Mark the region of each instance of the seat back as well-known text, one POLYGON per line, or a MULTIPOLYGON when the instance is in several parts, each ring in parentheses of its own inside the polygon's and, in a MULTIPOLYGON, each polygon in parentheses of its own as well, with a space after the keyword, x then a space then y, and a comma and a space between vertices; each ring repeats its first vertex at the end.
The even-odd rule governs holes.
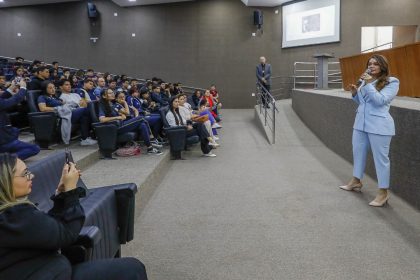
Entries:
MULTIPOLYGON (((35 162, 28 165, 29 170, 35 175, 32 186, 32 191, 29 196, 29 200, 36 204, 38 208, 42 211, 47 211, 53 206, 53 202, 49 198, 54 194, 60 180, 62 174, 62 170, 66 160, 66 156, 64 151, 60 151, 52 154, 43 159, 35 162)), ((86 186, 80 178, 78 182, 78 187, 81 187, 87 190, 86 186)), ((72 156, 70 152, 70 161, 74 161, 73 160, 72 156)))
POLYGON ((30 90, 28 91, 27 92, 27 100, 29 111, 30 112, 39 112, 38 101, 38 97, 43 94, 41 90, 30 90))
POLYGON ((167 106, 160 108, 159 111, 163 124, 165 128, 169 128, 170 126, 166 118, 166 115, 169 110, 169 107, 167 106))
POLYGON ((98 118, 99 112, 99 102, 97 101, 93 101, 88 103, 88 108, 92 123, 96 123, 99 122, 99 116, 98 118))

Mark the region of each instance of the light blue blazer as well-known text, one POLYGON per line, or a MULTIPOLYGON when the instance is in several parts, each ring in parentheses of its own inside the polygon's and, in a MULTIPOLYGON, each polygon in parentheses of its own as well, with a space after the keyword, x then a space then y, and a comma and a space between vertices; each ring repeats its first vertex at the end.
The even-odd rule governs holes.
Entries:
POLYGON ((375 87, 376 81, 368 84, 362 83, 353 99, 358 104, 359 104, 353 128, 364 132, 382 135, 395 135, 395 128, 394 121, 391 115, 389 114, 390 104, 397 94, 399 89, 399 79, 390 76, 389 80, 389 84, 385 86, 382 90, 377 91, 375 87))

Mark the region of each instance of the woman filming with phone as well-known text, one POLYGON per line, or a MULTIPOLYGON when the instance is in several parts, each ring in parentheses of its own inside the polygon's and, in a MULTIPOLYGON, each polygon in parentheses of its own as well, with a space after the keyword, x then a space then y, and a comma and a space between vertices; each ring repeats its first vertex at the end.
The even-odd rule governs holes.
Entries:
POLYGON ((84 211, 78 200, 84 195, 84 190, 76 187, 81 174, 74 163, 70 162, 64 164, 61 178, 55 192, 51 197, 54 204, 47 214, 41 211, 27 198, 32 189, 32 181, 34 177, 23 161, 11 154, 3 153, 0 157, 0 254, 0 279, 37 279, 48 280, 57 279, 68 280, 73 279, 88 280, 116 280, 147 280, 145 266, 138 260, 134 258, 122 258, 98 260, 77 264, 72 266, 67 258, 60 253, 60 249, 65 248, 73 244, 77 239, 85 220, 84 211))
POLYGON ((347 191, 360 191, 363 185, 361 181, 365 169, 368 150, 371 149, 373 156, 377 177, 379 190, 375 199, 368 204, 371 206, 380 207, 387 203, 389 198, 390 170, 389 150, 392 136, 395 135, 395 130, 394 121, 391 115, 389 114, 390 104, 397 94, 399 89, 399 79, 389 76, 389 72, 388 61, 384 56, 375 54, 367 61, 367 70, 361 77, 361 82, 360 87, 350 83, 349 88, 352 94, 352 99, 359 105, 354 123, 352 140, 354 165, 353 170, 353 177, 347 185, 338 187, 347 191))

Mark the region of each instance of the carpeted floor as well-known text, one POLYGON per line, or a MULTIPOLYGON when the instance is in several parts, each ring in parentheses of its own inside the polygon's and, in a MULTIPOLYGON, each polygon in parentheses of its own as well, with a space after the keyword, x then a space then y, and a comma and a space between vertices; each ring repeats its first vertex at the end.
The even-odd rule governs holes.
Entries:
POLYGON ((270 146, 255 123, 253 110, 223 110, 224 119, 220 142, 222 146, 216 150, 217 158, 203 158, 198 151, 184 155, 188 160, 175 162, 136 221, 135 239, 123 247, 123 256, 137 256, 146 264, 150 280, 216 280, 343 279, 365 280, 370 279, 420 279, 420 213, 393 195, 387 207, 380 209, 368 207, 368 203, 375 195, 375 182, 367 177, 365 181, 365 188, 361 194, 347 192, 337 189, 338 185, 347 181, 352 173, 351 165, 330 151, 304 126, 293 112, 289 101, 279 102, 277 144, 270 146))

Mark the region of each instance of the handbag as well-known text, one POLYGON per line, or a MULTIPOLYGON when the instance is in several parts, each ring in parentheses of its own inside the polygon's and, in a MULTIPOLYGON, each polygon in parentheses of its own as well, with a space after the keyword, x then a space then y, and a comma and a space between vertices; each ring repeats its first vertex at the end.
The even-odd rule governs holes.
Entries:
POLYGON ((0 145, 2 145, 10 143, 18 139, 19 133, 19 129, 9 125, 1 127, 0 128, 0 145))
POLYGON ((209 120, 209 119, 208 115, 205 115, 195 118, 194 119, 195 122, 203 123, 209 120))
POLYGON ((122 147, 116 150, 116 155, 122 157, 126 157, 140 155, 141 152, 140 147, 136 142, 129 142, 131 143, 127 143, 124 147, 122 147))

